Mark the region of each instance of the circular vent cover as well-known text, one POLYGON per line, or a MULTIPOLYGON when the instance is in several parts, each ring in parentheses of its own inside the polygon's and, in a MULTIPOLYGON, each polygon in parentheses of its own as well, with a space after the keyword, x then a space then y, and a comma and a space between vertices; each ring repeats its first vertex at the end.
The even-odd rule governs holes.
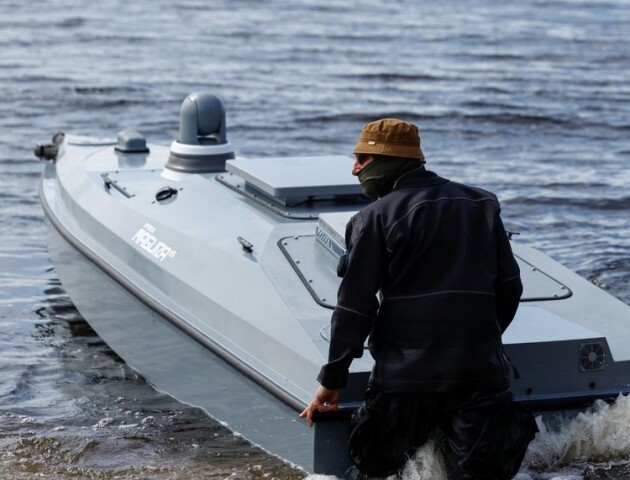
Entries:
POLYGON ((595 371, 605 369, 605 351, 603 343, 589 343, 587 344, 581 344, 579 350, 580 371, 595 371))

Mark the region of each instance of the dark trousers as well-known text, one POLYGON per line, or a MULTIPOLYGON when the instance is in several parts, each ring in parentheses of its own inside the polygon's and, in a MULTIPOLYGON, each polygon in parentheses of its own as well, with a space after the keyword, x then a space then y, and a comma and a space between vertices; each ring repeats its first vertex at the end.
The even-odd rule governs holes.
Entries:
POLYGON ((426 442, 431 431, 437 426, 441 432, 440 446, 444 456, 448 476, 450 480, 474 479, 479 480, 505 480, 513 478, 517 473, 529 443, 538 431, 532 413, 514 402, 510 391, 495 393, 473 392, 432 395, 413 393, 391 393, 368 389, 364 402, 352 417, 349 445, 351 459, 361 472, 372 477, 386 477, 402 470, 406 461, 414 455, 416 449, 426 442))

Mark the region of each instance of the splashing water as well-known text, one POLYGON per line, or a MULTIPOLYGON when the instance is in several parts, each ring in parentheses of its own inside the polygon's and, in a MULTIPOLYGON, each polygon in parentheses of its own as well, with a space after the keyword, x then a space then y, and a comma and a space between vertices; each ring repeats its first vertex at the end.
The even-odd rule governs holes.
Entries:
MULTIPOLYGON (((413 458, 408 461, 404 468, 402 476, 402 480, 447 480, 442 455, 439 450, 435 439, 431 439, 419 448, 413 458)), ((321 475, 310 475, 303 480, 337 480, 338 477, 321 475)), ((386 480, 396 480, 396 475, 392 475, 386 480)))
POLYGON ((439 450, 435 439, 431 439, 424 445, 418 449, 413 459, 409 460, 405 466, 403 473, 403 480, 446 480, 446 476, 443 459, 442 455, 439 450))
POLYGON ((627 461, 630 457, 630 431, 627 427, 630 423, 630 396, 619 396, 612 404, 598 400, 587 410, 568 418, 566 411, 558 423, 558 417, 546 419, 542 416, 537 418, 540 432, 530 445, 523 464, 530 470, 547 470, 565 466, 578 462, 598 463, 627 461))
MULTIPOLYGON (((521 472, 513 480, 577 480, 603 478, 625 478, 626 464, 630 458, 630 416, 630 396, 619 396, 613 403, 598 400, 585 411, 565 411, 539 415, 536 420, 540 431, 530 445, 524 460, 521 472), (608 471, 623 475, 612 477, 607 476, 608 471), (555 471, 552 474, 544 472, 555 471)), ((447 480, 443 459, 435 440, 431 439, 417 451, 413 459, 409 460, 403 469, 402 480, 447 480)), ((310 475, 304 480, 337 480, 335 476, 310 475)), ((395 480, 397 476, 391 476, 386 480, 395 480)))

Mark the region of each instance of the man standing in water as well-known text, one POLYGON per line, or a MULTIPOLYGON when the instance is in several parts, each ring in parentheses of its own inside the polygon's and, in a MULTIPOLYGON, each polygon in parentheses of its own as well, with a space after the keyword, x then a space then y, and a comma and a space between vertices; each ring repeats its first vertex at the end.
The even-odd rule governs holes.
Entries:
POLYGON ((368 197, 379 198, 352 217, 346 228, 347 255, 340 266, 343 276, 332 321, 328 363, 323 366, 318 377, 320 385, 311 403, 301 414, 312 427, 314 412, 336 411, 352 360, 362 356, 364 342, 369 335, 369 349, 375 361, 363 404, 352 417, 349 446, 351 459, 362 476, 383 477, 399 472, 416 448, 425 443, 432 429, 439 426, 442 436, 441 444, 449 479, 506 479, 514 477, 537 427, 531 415, 514 403, 509 388, 511 367, 500 337, 515 316, 522 289, 519 272, 500 215, 500 206, 495 195, 484 190, 452 182, 426 170, 418 130, 413 124, 389 118, 365 124, 354 150, 356 159, 353 170, 368 197))

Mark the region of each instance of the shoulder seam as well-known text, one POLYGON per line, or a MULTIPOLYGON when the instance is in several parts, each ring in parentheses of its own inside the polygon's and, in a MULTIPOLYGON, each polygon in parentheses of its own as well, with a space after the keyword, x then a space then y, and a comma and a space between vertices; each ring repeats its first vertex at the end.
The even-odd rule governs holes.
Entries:
POLYGON ((415 211, 419 207, 426 204, 432 204, 440 202, 446 200, 454 200, 467 201, 475 203, 478 203, 486 201, 490 201, 495 203, 499 205, 498 199, 490 197, 486 197, 478 199, 472 199, 468 197, 442 197, 436 199, 428 200, 424 200, 410 207, 407 213, 393 224, 385 237, 385 244, 387 245, 388 240, 391 234, 396 228, 399 224, 415 211))

